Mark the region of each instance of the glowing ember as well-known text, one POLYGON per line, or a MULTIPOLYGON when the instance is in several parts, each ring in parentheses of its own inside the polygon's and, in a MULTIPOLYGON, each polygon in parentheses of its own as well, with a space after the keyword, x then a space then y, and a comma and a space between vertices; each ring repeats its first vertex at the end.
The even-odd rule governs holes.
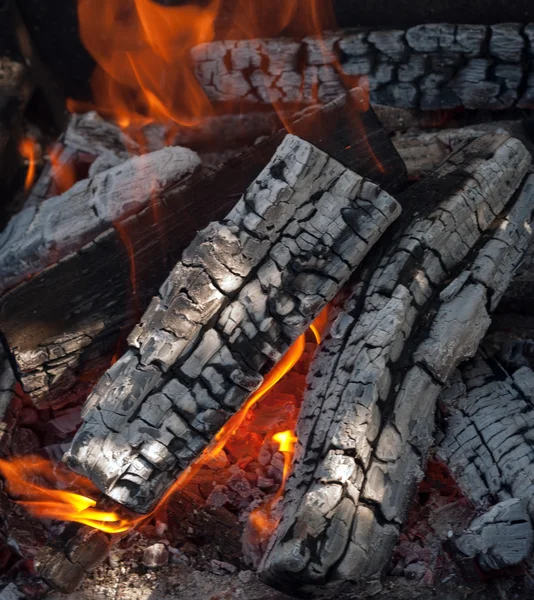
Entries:
POLYGON ((36 156, 37 144, 34 138, 28 138, 21 139, 18 149, 21 156, 26 159, 28 166, 25 179, 24 188, 26 192, 32 187, 36 173, 36 156))
MULTIPOLYGON (((116 512, 95 509, 100 492, 90 481, 68 471, 61 465, 55 466, 49 461, 37 456, 28 456, 0 461, 0 472, 6 480, 9 493, 18 498, 17 503, 23 506, 34 516, 80 523, 110 533, 121 533, 141 523, 157 512, 173 493, 182 488, 198 474, 201 469, 216 458, 244 423, 250 410, 295 366, 302 356, 305 349, 305 333, 299 337, 265 378, 263 384, 248 400, 240 411, 234 415, 218 433, 212 442, 192 465, 182 473, 154 511, 150 514, 134 519, 128 519, 116 512), (77 492, 65 491, 65 488, 76 489, 77 492), (64 489, 51 489, 51 486, 64 489)), ((255 522, 264 519, 272 525, 259 528, 263 532, 272 531, 277 522, 272 515, 272 507, 283 493, 284 486, 290 472, 296 439, 293 430, 289 429, 275 434, 272 439, 284 456, 282 481, 274 497, 263 507, 252 513, 251 520, 255 522)), ((327 322, 328 307, 327 306, 310 327, 319 341, 327 322)), ((290 424, 294 427, 296 420, 296 414, 290 424)))

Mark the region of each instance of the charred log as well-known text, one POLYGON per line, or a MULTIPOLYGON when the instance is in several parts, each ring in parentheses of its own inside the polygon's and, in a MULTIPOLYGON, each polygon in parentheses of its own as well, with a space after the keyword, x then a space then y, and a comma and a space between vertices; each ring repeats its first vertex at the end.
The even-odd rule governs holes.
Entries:
POLYGON ((47 199, 39 205, 26 208, 14 216, 0 236, 0 271, 2 275, 0 293, 41 271, 46 267, 94 240, 104 231, 146 207, 155 194, 164 194, 170 187, 183 185, 187 187, 193 173, 199 168, 200 160, 194 152, 184 148, 177 147, 165 149, 142 157, 137 157, 86 180, 80 181, 62 195, 47 199))
MULTIPOLYGON (((194 235, 211 221, 223 218, 247 187, 264 167, 284 137, 286 131, 280 131, 215 172, 201 168, 192 178, 191 187, 173 186, 137 215, 125 220, 121 229, 108 229, 96 240, 21 284, 0 298, 0 326, 25 389, 40 406, 63 404, 87 393, 87 386, 76 375, 83 371, 85 380, 95 379, 107 368, 121 336, 133 326, 194 235)), ((357 89, 320 110, 310 111, 292 125, 293 131, 351 169, 378 182, 388 191, 398 190, 405 182, 404 167, 389 138, 366 103, 361 90, 357 89)))
POLYGON ((534 373, 529 367, 522 367, 508 377, 497 364, 486 361, 480 356, 460 368, 455 374, 443 396, 444 405, 448 411, 446 435, 439 448, 438 455, 447 464, 467 498, 476 506, 484 506, 491 503, 493 498, 504 500, 515 498, 525 501, 531 519, 534 514, 533 492, 534 488, 534 453, 532 449, 531 439, 534 426, 534 373))
POLYGON ((407 223, 395 225, 392 241, 369 267, 371 279, 359 283, 317 353, 309 375, 309 387, 300 413, 297 434, 299 438, 293 472, 285 490, 283 516, 260 566, 260 576, 274 587, 291 587, 325 583, 332 580, 361 580, 378 577, 386 566, 422 471, 433 436, 435 400, 453 370, 461 361, 473 355, 490 322, 489 312, 495 307, 530 240, 533 199, 530 183, 514 196, 530 165, 530 156, 518 139, 492 134, 478 140, 452 156, 428 178, 412 187, 404 197, 407 223))
POLYGON ((534 24, 458 25, 443 23, 414 26, 406 30, 373 31, 365 30, 335 33, 320 42, 312 37, 302 40, 265 39, 234 41, 218 41, 196 47, 192 52, 196 65, 197 77, 212 100, 216 102, 234 101, 247 102, 253 105, 326 102, 339 94, 344 88, 343 79, 365 76, 369 82, 371 101, 385 105, 426 110, 449 109, 460 107, 471 109, 503 109, 511 107, 530 108, 534 106, 534 74, 531 61, 522 58, 534 56, 534 24))
POLYGON ((400 211, 399 206, 390 196, 311 145, 295 136, 287 136, 269 163, 223 222, 212 224, 195 238, 128 339, 130 348, 102 378, 89 397, 83 411, 84 421, 64 459, 71 468, 87 477, 109 497, 139 512, 148 512, 181 471, 187 468, 247 397, 261 385, 264 376, 332 298, 400 211))

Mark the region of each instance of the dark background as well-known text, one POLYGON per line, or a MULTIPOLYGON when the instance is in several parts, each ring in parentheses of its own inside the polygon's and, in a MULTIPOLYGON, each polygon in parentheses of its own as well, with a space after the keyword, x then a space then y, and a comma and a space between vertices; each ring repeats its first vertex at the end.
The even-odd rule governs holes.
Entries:
MULTIPOLYGON (((319 0, 333 4, 339 27, 367 26, 377 28, 406 27, 416 24, 436 22, 465 23, 534 22, 534 0, 319 0)), ((76 0, 14 0, 19 7, 39 53, 49 67, 68 96, 86 97, 88 93, 88 80, 93 64, 79 41, 77 30, 76 0)), ((231 20, 235 4, 235 0, 224 0, 225 4, 219 24, 222 30, 226 21, 231 20)), ((190 3, 194 0, 159 0, 165 4, 177 4, 190 3)), ((250 0, 251 3, 265 2, 269 6, 269 0, 250 0)), ((6 19, 0 10, 0 17, 4 22, 5 32, 6 19)), ((206 0, 196 0, 200 4, 206 0)), ((0 0, 0 6, 5 0, 0 0)))

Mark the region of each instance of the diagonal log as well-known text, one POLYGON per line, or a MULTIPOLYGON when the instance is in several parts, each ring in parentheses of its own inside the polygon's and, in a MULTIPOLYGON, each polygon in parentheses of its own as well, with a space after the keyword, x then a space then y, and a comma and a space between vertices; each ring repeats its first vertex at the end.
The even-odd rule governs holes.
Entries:
MULTIPOLYGON (((0 297, 0 329, 25 390, 39 406, 57 406, 87 396, 87 387, 103 373, 125 332, 129 331, 196 233, 211 221, 223 218, 272 156, 286 132, 279 131, 215 172, 203 167, 193 175, 190 187, 174 186, 154 199, 144 210, 124 221, 120 230, 109 228, 96 239, 0 297)), ((406 183, 405 169, 390 140, 366 102, 361 89, 357 89, 318 110, 311 110, 291 124, 292 131, 316 146, 352 170, 379 183, 386 191, 396 191, 406 183)))
POLYGON ((490 322, 488 311, 493 310, 530 240, 533 197, 531 180, 514 196, 527 171, 531 158, 520 141, 508 136, 492 135, 480 139, 453 155, 427 179, 411 188, 403 198, 406 212, 394 230, 393 239, 371 266, 371 278, 358 284, 315 357, 297 429, 298 441, 293 473, 286 488, 282 518, 260 566, 260 577, 275 587, 296 587, 336 580, 362 580, 379 576, 387 564, 420 477, 433 436, 435 402, 441 388, 459 362, 473 355, 490 322))
POLYGON ((399 206, 389 195, 300 138, 288 134, 268 164, 225 220, 203 230, 187 249, 130 336, 128 351, 108 370, 89 397, 83 411, 84 420, 64 459, 70 467, 93 481, 106 495, 139 512, 148 512, 181 471, 187 468, 224 424, 241 407, 249 395, 261 385, 263 377, 331 299, 400 211, 399 206))

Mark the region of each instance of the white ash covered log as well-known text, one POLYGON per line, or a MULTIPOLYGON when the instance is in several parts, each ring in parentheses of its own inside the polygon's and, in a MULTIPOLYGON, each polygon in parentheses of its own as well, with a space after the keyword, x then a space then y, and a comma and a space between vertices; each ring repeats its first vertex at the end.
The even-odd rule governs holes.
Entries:
POLYGON ((26 208, 12 218, 0 236, 0 271, 2 275, 0 286, 1 293, 40 271, 97 238, 104 231, 140 211, 149 204, 154 196, 162 194, 170 187, 183 185, 187 186, 193 173, 200 167, 200 159, 196 153, 186 148, 176 147, 164 149, 141 157, 135 157, 122 164, 77 183, 62 195, 47 199, 38 205, 26 208))
POLYGON ((392 240, 368 267, 372 275, 360 281, 318 351, 310 370, 309 384, 298 421, 294 469, 286 487, 282 517, 260 566, 260 575, 268 584, 286 589, 336 580, 364 580, 380 576, 387 564, 422 472, 433 437, 435 404, 440 391, 459 362, 473 355, 490 323, 489 313, 498 301, 529 242, 534 198, 529 184, 516 194, 530 164, 530 155, 519 140, 504 135, 490 135, 480 139, 450 157, 440 168, 401 197, 405 211, 393 230, 392 240))
POLYGON ((290 134, 226 219, 203 230, 188 247, 129 338, 129 350, 106 373, 90 395, 82 413, 84 420, 64 460, 71 468, 89 478, 109 497, 139 512, 148 512, 182 469, 186 469, 229 418, 260 385, 264 376, 335 294, 401 210, 397 202, 377 186, 350 171, 307 142, 290 134))
POLYGON ((525 502, 514 498, 499 502, 485 513, 475 518, 464 532, 452 542, 460 557, 469 558, 474 558, 482 569, 488 571, 497 570, 517 565, 530 557, 534 544, 534 534, 530 517, 526 509, 525 502))
POLYGON ((445 437, 438 448, 438 457, 447 464, 465 496, 476 506, 485 506, 492 503, 493 498, 503 501, 514 497, 525 501, 530 517, 534 518, 534 452, 532 448, 532 440, 534 429, 534 373, 529 367, 521 367, 509 377, 497 363, 478 356, 473 360, 465 364, 456 372, 442 398, 447 413, 445 437))
POLYGON ((309 38, 300 41, 288 39, 263 39, 214 42, 198 46, 192 51, 197 77, 210 98, 215 102, 238 101, 256 105, 325 102, 336 96, 344 88, 343 79, 362 77, 368 78, 371 102, 403 108, 418 108, 424 110, 449 109, 464 107, 468 109, 503 109, 511 107, 530 108, 534 106, 534 73, 531 59, 534 55, 534 24, 457 25, 441 23, 415 26, 405 30, 367 30, 335 32, 321 40, 309 38))
MULTIPOLYGON (((89 387, 108 366, 119 342, 135 324, 155 293, 196 233, 210 222, 224 217, 271 158, 286 132, 281 130, 215 171, 201 166, 186 186, 173 186, 151 201, 141 212, 125 220, 120 231, 111 227, 92 242, 27 280, 0 297, 0 328, 25 390, 39 406, 57 406, 86 396, 89 387)), ((308 112, 290 125, 294 132, 349 168, 378 183, 387 191, 397 191, 406 184, 405 167, 366 100, 361 89, 356 89, 326 106, 308 112)))

